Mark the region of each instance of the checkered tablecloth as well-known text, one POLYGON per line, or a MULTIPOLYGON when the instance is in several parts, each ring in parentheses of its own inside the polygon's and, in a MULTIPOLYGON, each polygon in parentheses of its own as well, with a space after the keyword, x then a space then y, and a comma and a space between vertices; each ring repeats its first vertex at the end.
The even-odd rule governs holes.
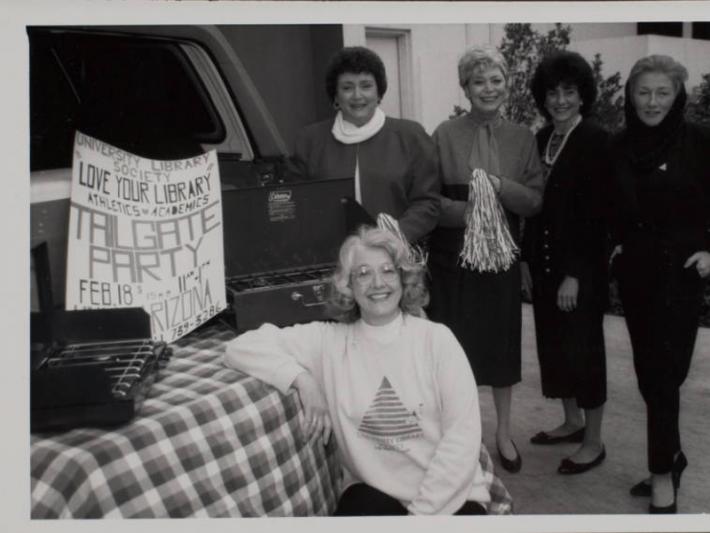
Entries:
POLYGON ((78 429, 63 433, 33 435, 31 441, 31 518, 288 516, 327 515, 335 508, 338 481, 334 444, 324 448, 321 441, 308 445, 299 420, 301 416, 296 393, 285 397, 267 384, 222 366, 224 344, 235 335, 225 327, 217 325, 197 332, 173 344, 173 357, 151 388, 138 416, 130 423, 112 430, 78 429))
POLYGON ((511 496, 498 476, 494 473, 494 464, 486 447, 482 442, 479 460, 482 468, 487 487, 491 496, 491 500, 487 506, 488 514, 500 515, 513 514, 513 501, 511 496))

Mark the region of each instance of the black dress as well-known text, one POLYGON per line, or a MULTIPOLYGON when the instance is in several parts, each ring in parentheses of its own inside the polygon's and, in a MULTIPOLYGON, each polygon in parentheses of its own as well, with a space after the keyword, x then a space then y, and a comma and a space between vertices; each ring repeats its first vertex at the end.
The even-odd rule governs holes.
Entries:
MULTIPOLYGON (((606 132, 587 120, 583 120, 571 133, 550 170, 544 195, 543 208, 540 214, 526 221, 523 249, 524 259, 528 261, 533 279, 533 302, 537 345, 543 396, 551 398, 575 398, 581 408, 591 409, 601 406, 606 400, 606 371, 603 329, 603 314, 607 304, 608 287, 607 272, 607 237, 602 196, 609 171, 606 132), (557 305, 558 289, 566 276, 577 277, 579 288, 576 308, 568 312, 560 310, 557 305)), ((537 133, 538 148, 542 156, 553 131, 552 126, 547 126, 537 133)))

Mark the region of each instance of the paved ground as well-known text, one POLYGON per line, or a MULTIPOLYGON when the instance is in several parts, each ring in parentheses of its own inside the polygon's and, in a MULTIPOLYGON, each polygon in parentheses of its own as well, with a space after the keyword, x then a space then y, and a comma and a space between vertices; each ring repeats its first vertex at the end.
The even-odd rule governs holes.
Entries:
MULTIPOLYGON (((523 457, 523 468, 519 474, 509 474, 498 466, 497 471, 515 499, 516 514, 635 514, 647 512, 648 500, 628 496, 628 488, 646 475, 645 408, 637 388, 626 327, 623 318, 607 316, 605 322, 608 374, 608 393, 603 430, 608 459, 599 467, 580 476, 562 476, 556 473, 559 461, 574 450, 575 444, 539 447, 529 443, 529 437, 541 429, 552 428, 561 421, 562 411, 559 401, 544 399, 540 393, 539 371, 535 346, 534 325, 530 305, 523 306, 523 381, 514 388, 513 413, 514 439, 523 457)), ((701 327, 689 376, 682 389, 681 436, 690 465, 683 475, 679 499, 679 513, 710 513, 710 507, 710 379, 710 329, 701 327)), ((480 393, 485 443, 495 458, 495 414, 490 389, 484 386, 480 393)))

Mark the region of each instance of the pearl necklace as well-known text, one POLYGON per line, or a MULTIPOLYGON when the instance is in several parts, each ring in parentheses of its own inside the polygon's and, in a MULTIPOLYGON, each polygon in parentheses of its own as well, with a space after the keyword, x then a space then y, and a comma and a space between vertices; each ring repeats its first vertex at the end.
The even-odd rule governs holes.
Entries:
POLYGON ((551 142, 556 132, 553 132, 548 139, 544 155, 544 161, 549 167, 553 166, 563 149, 568 139, 572 132, 579 124, 582 120, 581 115, 577 115, 574 122, 564 135, 563 139, 553 157, 550 153, 551 146, 551 142))

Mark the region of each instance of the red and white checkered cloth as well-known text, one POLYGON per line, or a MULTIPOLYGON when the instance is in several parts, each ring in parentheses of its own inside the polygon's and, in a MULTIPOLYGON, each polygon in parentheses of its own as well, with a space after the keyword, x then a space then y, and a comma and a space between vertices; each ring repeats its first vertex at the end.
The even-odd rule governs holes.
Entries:
MULTIPOLYGON (((284 516, 328 515, 335 509, 340 479, 334 439, 324 448, 320 439, 315 446, 308 444, 302 431, 300 406, 295 392, 285 397, 263 382, 222 366, 225 343, 235 336, 226 326, 217 325, 194 333, 173 344, 173 358, 154 384, 137 417, 130 423, 110 431, 98 429, 79 429, 57 434, 31 435, 31 518, 174 517, 284 516)), ((493 469, 493 462, 483 445, 480 459, 492 500, 488 507, 489 514, 508 514, 512 512, 512 499, 493 469)))
POLYGON ((495 475, 493 462, 484 444, 482 442, 479 460, 480 461, 487 487, 491 496, 491 500, 487 506, 488 514, 498 515, 513 514, 513 501, 511 496, 500 479, 495 475))
POLYGON ((335 508, 338 485, 338 471, 334 443, 325 448, 319 441, 316 446, 308 445, 301 428, 299 403, 295 393, 284 397, 275 389, 257 380, 222 366, 224 344, 235 335, 224 326, 216 326, 195 333, 173 345, 174 353, 160 380, 153 384, 138 416, 130 423, 112 430, 78 429, 58 434, 33 435, 31 441, 31 518, 168 517, 284 516, 327 515, 335 508))

